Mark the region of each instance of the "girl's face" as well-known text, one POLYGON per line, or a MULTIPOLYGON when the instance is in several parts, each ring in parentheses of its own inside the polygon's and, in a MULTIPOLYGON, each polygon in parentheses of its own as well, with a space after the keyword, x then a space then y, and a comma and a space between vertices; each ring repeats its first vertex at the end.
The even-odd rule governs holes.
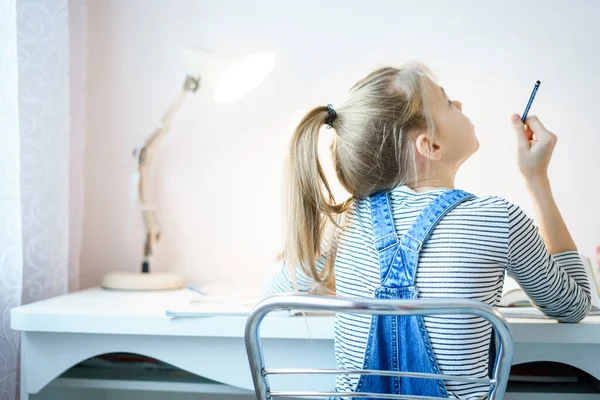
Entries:
POLYGON ((438 136, 435 140, 438 144, 442 153, 441 162, 448 167, 459 167, 463 162, 477 151, 479 147, 479 143, 475 133, 474 127, 469 118, 462 113, 462 105, 460 101, 451 99, 450 100, 442 87, 432 82, 429 88, 430 92, 429 99, 433 100, 431 106, 435 122, 439 132, 438 136))

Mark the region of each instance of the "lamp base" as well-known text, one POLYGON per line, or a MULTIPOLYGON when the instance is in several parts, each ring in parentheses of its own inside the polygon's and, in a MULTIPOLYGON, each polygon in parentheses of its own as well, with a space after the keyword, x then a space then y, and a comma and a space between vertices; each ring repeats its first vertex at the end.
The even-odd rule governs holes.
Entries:
POLYGON ((173 273, 142 273, 110 272, 105 275, 102 281, 102 287, 106 289, 146 291, 155 290, 166 290, 179 289, 185 286, 183 276, 173 273))

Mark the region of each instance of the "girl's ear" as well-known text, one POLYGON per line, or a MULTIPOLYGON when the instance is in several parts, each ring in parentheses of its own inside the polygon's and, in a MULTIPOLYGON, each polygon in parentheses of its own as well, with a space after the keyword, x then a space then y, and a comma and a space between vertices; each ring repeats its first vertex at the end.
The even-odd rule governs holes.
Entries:
POLYGON ((436 142, 434 138, 431 137, 424 133, 417 135, 416 142, 416 148, 418 153, 423 157, 432 161, 440 161, 443 155, 443 151, 440 143, 436 142))

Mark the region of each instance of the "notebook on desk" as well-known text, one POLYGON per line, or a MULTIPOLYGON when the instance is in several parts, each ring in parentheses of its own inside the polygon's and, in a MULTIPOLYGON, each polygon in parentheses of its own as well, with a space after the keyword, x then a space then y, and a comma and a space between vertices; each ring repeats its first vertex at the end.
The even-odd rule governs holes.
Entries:
MULTIPOLYGON (((242 285, 210 285, 197 289, 190 290, 188 299, 174 304, 168 305, 165 313, 167 317, 174 318, 197 318, 220 317, 247 317, 255 306, 259 303, 262 297, 259 291, 251 289, 260 285, 253 286, 253 285, 244 284, 242 285)), ((322 316, 333 315, 333 313, 313 311, 309 312, 305 312, 301 310, 280 310, 271 312, 270 311, 269 316, 287 317, 294 316, 322 316)))
POLYGON ((201 290, 190 288, 189 297, 180 303, 169 305, 166 311, 166 315, 171 318, 180 317, 202 317, 237 316, 246 317, 260 300, 260 295, 258 292, 248 288, 248 285, 209 285, 201 287, 201 290))
MULTIPOLYGON (((200 290, 190 291, 190 297, 181 303, 169 305, 166 311, 166 316, 172 318, 184 317, 193 318, 229 316, 247 317, 256 304, 260 301, 260 293, 251 289, 252 285, 207 285, 200 290)), ((524 292, 512 278, 506 277, 502 298, 498 309, 503 316, 512 318, 550 319, 537 308, 526 305, 531 303, 524 292)), ((600 315, 600 295, 594 271, 589 258, 581 256, 590 284, 592 308, 588 315, 600 315)), ((295 310, 273 312, 269 315, 298 315, 303 313, 295 310)))

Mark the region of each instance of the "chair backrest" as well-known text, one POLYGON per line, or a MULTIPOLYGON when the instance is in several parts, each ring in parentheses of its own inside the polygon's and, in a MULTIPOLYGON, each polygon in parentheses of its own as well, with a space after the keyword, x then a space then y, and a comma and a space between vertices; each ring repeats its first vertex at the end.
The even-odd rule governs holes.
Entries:
POLYGON ((513 354, 513 340, 508 324, 499 312, 488 305, 474 300, 431 299, 407 299, 397 300, 330 297, 287 294, 271 296, 259 303, 249 315, 245 329, 245 342, 257 400, 269 400, 274 397, 310 397, 315 398, 333 396, 343 398, 355 397, 385 399, 430 399, 430 397, 394 394, 310 391, 271 391, 268 379, 269 375, 341 374, 361 375, 368 374, 387 376, 397 376, 469 382, 490 385, 488 400, 501 400, 506 390, 513 354), (497 335, 495 362, 490 379, 486 378, 465 377, 396 371, 362 370, 320 369, 267 369, 265 365, 259 333, 260 325, 266 315, 275 310, 288 310, 380 315, 432 315, 455 314, 474 315, 485 319, 490 322, 497 335))

